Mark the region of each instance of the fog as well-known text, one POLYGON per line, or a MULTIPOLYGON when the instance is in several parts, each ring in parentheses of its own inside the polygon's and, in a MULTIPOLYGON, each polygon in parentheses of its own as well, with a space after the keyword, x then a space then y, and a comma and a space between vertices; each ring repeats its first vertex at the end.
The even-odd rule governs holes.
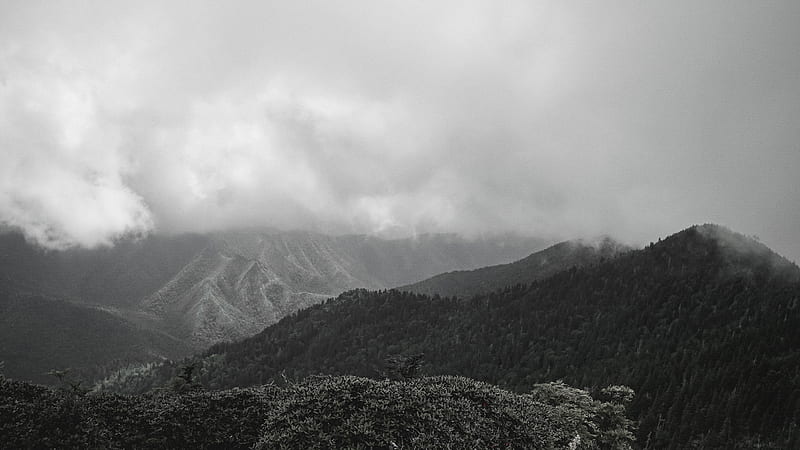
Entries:
POLYGON ((800 261, 800 50, 800 3, 793 1, 559 2, 198 2, 67 2, 5 1, 0 4, 0 223, 23 230, 29 239, 49 248, 109 245, 124 236, 262 226, 398 236, 443 231, 469 235, 505 232, 569 238, 609 234, 629 243, 644 243, 696 223, 715 222, 753 236, 793 260, 800 261))

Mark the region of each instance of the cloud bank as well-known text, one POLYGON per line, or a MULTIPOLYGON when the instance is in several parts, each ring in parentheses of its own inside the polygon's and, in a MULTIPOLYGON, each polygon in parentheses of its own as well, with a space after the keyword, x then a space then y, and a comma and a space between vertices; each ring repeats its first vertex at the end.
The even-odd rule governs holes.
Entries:
POLYGON ((797 260, 800 255, 800 189, 796 180, 800 161, 800 32, 800 6, 795 2, 624 2, 606 6, 591 2, 185 2, 23 2, 0 5, 0 222, 23 229, 30 238, 48 247, 108 245, 121 236, 151 232, 205 231, 235 227, 264 226, 402 235, 425 231, 455 231, 468 234, 510 231, 551 236, 573 237, 608 233, 634 242, 652 239, 694 223, 719 222, 744 233, 757 234, 769 245, 797 260))

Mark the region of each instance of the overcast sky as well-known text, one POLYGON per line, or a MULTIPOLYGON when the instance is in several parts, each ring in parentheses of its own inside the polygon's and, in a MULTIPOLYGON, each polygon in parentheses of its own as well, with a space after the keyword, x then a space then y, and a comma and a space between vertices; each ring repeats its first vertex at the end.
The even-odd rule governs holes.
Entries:
POLYGON ((402 235, 428 231, 454 231, 468 234, 513 231, 535 235, 570 238, 607 233, 632 243, 651 241, 695 223, 714 222, 753 235, 796 262, 800 257, 800 1, 725 1, 502 2, 364 1, 210 2, 10 1, 0 1, 0 222, 24 229, 28 237, 50 247, 105 245, 125 234, 194 231, 256 226, 402 235))

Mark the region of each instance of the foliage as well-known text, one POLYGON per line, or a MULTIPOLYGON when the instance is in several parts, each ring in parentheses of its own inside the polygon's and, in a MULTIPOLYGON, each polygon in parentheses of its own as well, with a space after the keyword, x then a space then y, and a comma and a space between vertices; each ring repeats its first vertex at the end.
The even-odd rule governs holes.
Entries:
POLYGON ((202 385, 197 380, 195 376, 195 372, 198 366, 199 365, 195 362, 185 364, 181 367, 178 375, 174 378, 170 384, 171 389, 175 392, 180 393, 202 390, 202 385))
MULTIPOLYGON (((138 396, 107 394, 76 395, 66 390, 56 390, 0 378, 0 448, 252 448, 407 448, 564 448, 580 436, 580 448, 606 448, 599 439, 603 434, 630 435, 627 429, 606 429, 597 411, 613 405, 590 398, 586 392, 559 385, 559 389, 578 395, 583 403, 562 403, 562 399, 540 394, 513 394, 491 385, 460 377, 428 377, 405 381, 375 380, 347 377, 313 377, 280 389, 273 385, 213 392, 189 391, 179 394, 168 392, 138 396)), ((613 448, 626 448, 630 441, 618 441, 622 444, 613 448)))
POLYGON ((582 436, 580 448, 627 448, 633 439, 628 429, 601 431, 605 433, 627 434, 629 439, 611 447, 604 447, 589 430, 599 430, 601 426, 594 411, 603 408, 607 404, 588 398, 583 405, 566 405, 556 402, 543 403, 540 398, 532 395, 516 395, 487 384, 464 378, 443 376, 415 379, 404 382, 380 381, 355 377, 320 377, 289 387, 284 402, 267 416, 261 439, 256 448, 267 449, 282 448, 564 448, 578 435, 582 436))
POLYGON ((417 354, 413 355, 391 355, 385 359, 385 370, 382 377, 394 380, 408 380, 416 377, 423 363, 424 354, 417 354))
POLYGON ((153 390, 159 387, 161 380, 169 379, 173 376, 175 367, 165 362, 152 363, 132 364, 118 369, 112 372, 106 377, 96 382, 92 389, 97 392, 114 392, 122 394, 134 394, 146 392, 153 390))
POLYGON ((592 447, 619 449, 629 449, 635 438, 633 433, 634 425, 632 421, 626 417, 626 406, 634 398, 634 391, 628 387, 616 385, 603 388, 601 392, 605 398, 595 400, 586 391, 567 386, 561 381, 534 385, 530 394, 533 399, 542 403, 567 409, 576 417, 580 419, 581 426, 578 430, 581 442, 592 447))
POLYGON ((84 384, 84 380, 81 379, 72 375, 69 368, 61 370, 55 369, 48 372, 48 375, 54 376, 58 381, 59 388, 75 395, 85 395, 92 390, 84 384))
POLYGON ((79 396, 65 390, 58 390, 0 378, 0 447, 5 448, 249 448, 257 441, 264 418, 277 399, 276 389, 268 386, 211 393, 192 392, 180 395, 166 392, 141 396, 128 396, 109 394, 90 394, 79 396))

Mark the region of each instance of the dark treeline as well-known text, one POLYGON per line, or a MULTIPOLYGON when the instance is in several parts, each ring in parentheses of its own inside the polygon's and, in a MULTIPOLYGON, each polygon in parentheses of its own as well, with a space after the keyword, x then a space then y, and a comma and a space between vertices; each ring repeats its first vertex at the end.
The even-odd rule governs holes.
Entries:
POLYGON ((214 346, 200 359, 202 383, 214 389, 296 379, 312 374, 350 374, 377 378, 387 355, 424 353, 423 374, 464 375, 524 393, 536 383, 561 379, 571 385, 594 389, 616 383, 631 386, 637 393, 629 411, 638 422, 638 445, 654 448, 710 448, 768 446, 783 448, 800 446, 796 424, 800 418, 800 292, 797 267, 740 235, 707 236, 714 228, 691 228, 649 247, 590 267, 574 268, 528 286, 520 285, 466 300, 426 296, 396 291, 354 291, 286 318, 254 337, 240 342, 214 346))

